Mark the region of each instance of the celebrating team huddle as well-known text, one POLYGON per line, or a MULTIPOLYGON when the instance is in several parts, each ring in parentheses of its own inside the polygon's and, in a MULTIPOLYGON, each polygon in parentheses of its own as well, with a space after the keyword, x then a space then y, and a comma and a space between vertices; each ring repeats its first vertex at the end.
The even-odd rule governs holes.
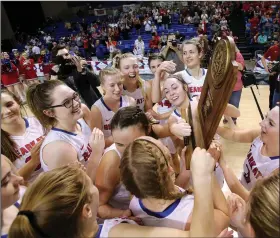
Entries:
MULTIPOLYGON (((149 81, 141 79, 136 56, 129 53, 115 55, 113 66, 101 70, 99 77, 103 96, 90 108, 81 102, 79 94, 59 80, 51 80, 38 84, 31 84, 27 91, 27 103, 34 116, 23 116, 24 111, 18 98, 9 91, 2 91, 1 98, 1 144, 2 178, 1 182, 2 196, 2 237, 194 237, 226 237, 232 235, 227 229, 231 227, 244 237, 275 237, 279 235, 279 104, 268 112, 266 118, 260 123, 260 127, 253 130, 236 130, 230 126, 219 126, 209 148, 195 148, 190 153, 185 143, 186 138, 194 137, 198 143, 204 135, 199 132, 199 102, 208 70, 201 67, 203 49, 201 41, 195 38, 184 42, 182 46, 182 59, 186 69, 178 72, 174 61, 166 61, 162 55, 150 55, 149 66, 155 77, 149 81), (220 137, 240 143, 250 143, 240 179, 235 175, 224 157, 223 148, 220 137), (226 182, 231 192, 226 194, 222 189, 226 182), (183 113, 192 118, 192 123, 186 122, 183 113), (190 158, 190 169, 185 163, 190 158)), ((240 115, 238 105, 226 104, 223 114, 228 124, 234 124, 240 115)), ((244 60, 240 59, 237 47, 235 53, 239 71, 244 68, 244 60)))

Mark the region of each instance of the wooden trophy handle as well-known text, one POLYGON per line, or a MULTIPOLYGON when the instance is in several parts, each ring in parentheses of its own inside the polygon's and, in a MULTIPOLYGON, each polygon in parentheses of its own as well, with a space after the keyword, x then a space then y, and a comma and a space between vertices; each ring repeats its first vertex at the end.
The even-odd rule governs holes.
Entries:
MULTIPOLYGON (((192 145, 191 145, 189 137, 186 136, 182 139, 184 139, 184 147, 185 145, 187 149, 186 150, 185 158, 186 166, 186 170, 190 170, 191 157, 192 153, 192 145)), ((189 120, 187 120, 186 109, 181 109, 181 117, 187 122, 189 122, 189 120)))

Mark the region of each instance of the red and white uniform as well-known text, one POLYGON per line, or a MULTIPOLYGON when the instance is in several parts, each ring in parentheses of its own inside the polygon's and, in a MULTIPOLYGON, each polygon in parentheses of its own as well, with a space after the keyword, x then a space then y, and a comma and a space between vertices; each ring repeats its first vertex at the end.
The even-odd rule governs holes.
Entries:
MULTIPOLYGON (((143 205, 142 199, 139 199, 134 196, 131 201, 129 208, 132 212, 134 216, 141 219, 145 226, 167 227, 176 229, 185 230, 186 225, 189 217, 193 210, 194 204, 194 195, 185 195, 185 196, 175 201, 170 205, 162 212, 155 212, 150 210, 143 205)), ((183 194, 184 190, 178 187, 183 194)))
MULTIPOLYGON (((101 98, 93 104, 99 109, 99 110, 102 116, 102 130, 104 134, 104 137, 107 138, 110 136, 111 136, 111 129, 110 124, 113 117, 115 113, 106 105, 103 98, 101 98)), ((130 106, 130 104, 129 97, 125 95, 120 97, 120 106, 119 108, 130 106)))
POLYGON ((187 69, 184 70, 177 73, 175 74, 181 74, 184 80, 188 85, 189 93, 191 98, 197 96, 198 96, 201 94, 203 85, 206 77, 207 71, 207 69, 202 68, 202 75, 200 79, 197 79, 193 77, 187 69))
MULTIPOLYGON (((165 98, 158 102, 157 111, 158 114, 162 114, 167 113, 173 111, 175 107, 165 98)), ((171 154, 175 154, 176 153, 176 149, 174 144, 171 138, 169 137, 164 137, 166 138, 161 138, 159 139, 169 150, 171 154)), ((167 120, 160 120, 160 124, 163 125, 167 123, 167 120)))
POLYGON ((34 69, 34 60, 32 59, 26 59, 22 57, 21 56, 20 63, 21 69, 23 74, 25 75, 25 79, 29 80, 33 80, 37 79, 36 71, 34 69))
MULTIPOLYGON (((29 118, 24 118, 26 127, 26 130, 24 134, 20 136, 10 136, 11 139, 16 143, 17 147, 16 149, 18 154, 18 159, 16 159, 13 163, 17 169, 19 169, 23 167, 31 158, 31 152, 30 152, 34 145, 38 143, 43 137, 44 133, 44 130, 42 126, 38 120, 34 117, 27 117, 29 118)), ((41 165, 38 165, 36 169, 32 173, 28 181, 30 182, 34 181, 39 174, 43 171, 41 167, 41 165)))
POLYGON ((34 67, 34 71, 36 72, 37 77, 44 77, 43 63, 35 63, 33 69, 34 67))
POLYGON ((280 156, 271 157, 265 156, 261 154, 261 149, 263 145, 263 143, 260 138, 261 137, 257 137, 253 142, 247 155, 247 157, 243 165, 243 172, 241 178, 241 182, 244 187, 248 190, 251 190, 255 184, 257 180, 268 176, 275 170, 279 168, 279 160, 280 156))
POLYGON ((7 60, 5 61, 9 63, 9 66, 5 64, 4 65, 2 60, 1 65, 1 80, 4 86, 11 86, 20 83, 19 78, 19 71, 17 67, 13 64, 11 60, 7 60))
POLYGON ((83 134, 77 134, 57 128, 52 128, 45 138, 43 143, 40 149, 40 159, 42 167, 44 171, 49 171, 48 167, 45 163, 43 159, 43 153, 42 153, 45 146, 56 141, 63 141, 73 146, 73 147, 77 153, 77 158, 81 163, 85 165, 87 162, 92 152, 91 146, 89 144, 89 139, 91 134, 91 130, 84 120, 80 119, 76 122, 80 125, 82 133, 83 134))

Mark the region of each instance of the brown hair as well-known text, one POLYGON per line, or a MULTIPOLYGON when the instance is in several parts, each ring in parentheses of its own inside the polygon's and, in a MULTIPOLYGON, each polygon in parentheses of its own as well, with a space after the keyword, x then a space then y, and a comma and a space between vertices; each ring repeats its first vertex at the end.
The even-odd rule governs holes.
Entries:
POLYGON ((256 238, 260 238, 267 237, 265 238, 279 237, 280 235, 279 226, 280 222, 279 217, 279 170, 278 173, 265 178, 258 181, 257 182, 251 192, 248 204, 248 211, 247 218, 255 232, 256 238))
POLYGON ((163 55, 154 53, 155 54, 151 54, 149 57, 148 62, 148 64, 150 68, 150 64, 152 60, 157 60, 158 59, 162 61, 162 63, 165 59, 163 55))
POLYGON ((51 81, 46 81, 41 84, 34 84, 29 87, 27 93, 27 102, 32 112, 37 118, 39 120, 43 127, 48 128, 55 125, 56 121, 56 119, 52 117, 47 116, 43 111, 47 109, 51 110, 53 109, 49 109, 53 102, 52 94, 53 90, 58 86, 63 85, 65 84, 61 81, 57 80, 49 80, 51 81))
POLYGON ((20 208, 20 212, 13 222, 8 233, 9 238, 29 238, 46 237, 59 238, 63 237, 72 238, 83 237, 82 230, 83 225, 81 215, 84 205, 91 202, 92 198, 92 194, 90 194, 90 181, 82 170, 74 167, 65 166, 42 174, 29 186, 24 195, 20 208), (32 216, 31 218, 23 213, 27 210, 32 216))
POLYGON ((121 76, 121 74, 119 69, 112 67, 107 67, 109 68, 105 68, 100 71, 99 76, 100 84, 103 85, 104 85, 105 80, 105 76, 110 75, 114 75, 119 74, 120 78, 121 76))
POLYGON ((152 198, 170 200, 177 199, 183 197, 187 192, 182 193, 176 190, 174 186, 175 186, 169 173, 169 165, 167 156, 171 157, 170 153, 167 155, 154 143, 149 140, 139 138, 130 144, 125 150, 120 164, 121 180, 125 186, 127 190, 138 198, 152 198))
MULTIPOLYGON (((13 139, 11 139, 11 138, 8 132, 7 132, 1 128, 1 153, 11 160, 13 163, 18 157, 19 159, 19 156, 16 149, 17 146, 13 139)), ((19 108, 23 108, 23 106, 21 102, 18 97, 9 91, 4 89, 3 91, 2 89, 2 95, 3 93, 7 94, 12 97, 15 102, 21 107, 19 108)))
POLYGON ((116 69, 120 69, 120 62, 122 59, 131 57, 136 58, 135 55, 134 55, 131 53, 126 53, 122 54, 118 54, 114 56, 116 57, 113 58, 113 67, 118 68, 116 69))
MULTIPOLYGON (((205 39, 203 38, 191 38, 193 39, 185 40, 182 44, 182 52, 183 50, 184 45, 186 45, 190 44, 195 45, 199 53, 201 53, 202 52, 204 56, 206 50, 206 46, 205 39)), ((207 46, 208 48, 208 44, 207 42, 207 46)))

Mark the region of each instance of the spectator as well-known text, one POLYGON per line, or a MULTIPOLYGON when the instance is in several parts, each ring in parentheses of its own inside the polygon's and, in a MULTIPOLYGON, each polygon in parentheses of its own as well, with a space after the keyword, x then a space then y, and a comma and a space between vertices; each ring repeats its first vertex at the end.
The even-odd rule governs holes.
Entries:
POLYGON ((196 27, 198 27, 198 26, 200 22, 200 18, 197 12, 195 12, 195 16, 193 18, 193 22, 196 27))
POLYGON ((222 31, 225 30, 227 30, 227 21, 224 16, 223 16, 220 22, 220 27, 222 31))
POLYGON ((144 24, 145 30, 146 33, 150 33, 152 29, 151 26, 151 22, 148 17, 147 19, 146 17, 146 19, 143 24, 144 24))
POLYGON ((251 23, 251 31, 254 36, 256 32, 257 32, 258 28, 259 21, 260 21, 257 14, 254 14, 254 17, 248 21, 251 23))
POLYGON ((210 27, 212 34, 213 36, 214 34, 215 36, 216 32, 217 34, 220 29, 220 25, 216 23, 216 20, 214 19, 210 27))
POLYGON ((201 21, 203 21, 204 20, 207 24, 208 22, 208 16, 204 10, 201 16, 201 21))
POLYGON ((163 26, 162 25, 162 15, 159 15, 157 21, 159 27, 163 26))
POLYGON ((44 36, 44 39, 47 45, 48 44, 51 42, 51 37, 49 33, 47 36, 44 36))
POLYGON ((156 38, 155 40, 155 36, 153 34, 152 38, 149 43, 149 48, 151 48, 151 52, 156 53, 154 52, 158 52, 158 48, 159 42, 156 38))
POLYGON ((276 14, 274 19, 273 20, 273 28, 274 32, 279 31, 280 21, 279 15, 277 14, 276 14))
POLYGON ((261 24, 261 27, 264 32, 269 36, 271 35, 271 32, 273 28, 272 20, 268 14, 264 15, 266 16, 262 16, 260 24, 261 24))
POLYGON ((182 61, 182 55, 179 49, 178 50, 178 45, 174 33, 172 33, 168 35, 167 40, 167 45, 163 47, 162 46, 161 53, 166 60, 166 61, 173 60, 173 62, 177 65, 175 70, 174 73, 181 71, 185 69, 184 65, 182 61))
POLYGON ((40 56, 41 55, 40 48, 35 44, 32 48, 32 53, 34 56, 36 62, 37 60, 40 56))
POLYGON ((168 14, 164 14, 162 17, 162 23, 163 29, 164 29, 168 30, 168 26, 170 22, 169 15, 168 14))
POLYGON ((167 41, 167 36, 163 33, 165 32, 162 32, 162 36, 160 38, 161 46, 162 46, 166 45, 167 41))
POLYGON ((139 19, 140 18, 136 18, 136 21, 135 19, 134 24, 136 31, 137 34, 140 35, 141 23, 139 19))
POLYGON ((267 44, 267 37, 264 33, 263 31, 261 34, 262 35, 259 35, 257 39, 257 43, 263 45, 267 44))
POLYGON ((81 24, 79 25, 81 25, 84 32, 87 32, 87 27, 88 27, 87 23, 86 23, 84 18, 83 17, 81 24))
POLYGON ((204 31, 202 27, 202 24, 199 24, 197 31, 197 35, 200 36, 198 35, 203 35, 204 33, 204 31))
MULTIPOLYGON (((273 61, 279 60, 280 50, 280 37, 278 40, 278 44, 276 44, 270 47, 265 53, 261 60, 262 63, 267 73, 271 73, 270 72, 269 68, 266 62, 266 60, 273 61)), ((272 109, 273 103, 273 97, 276 87, 276 80, 278 76, 277 74, 270 74, 269 79, 270 90, 269 101, 269 108, 272 109)))
POLYGON ((104 48, 100 45, 100 41, 97 39, 95 42, 95 44, 93 48, 93 51, 95 51, 96 56, 98 60, 104 60, 104 48))
POLYGON ((152 22, 151 29, 151 33, 153 33, 157 31, 157 26, 153 23, 152 22))
POLYGON ((143 58, 144 54, 145 46, 141 36, 138 36, 138 39, 135 40, 133 53, 136 55, 142 56, 143 58))
POLYGON ((175 37, 178 43, 179 42, 183 42, 185 40, 185 36, 178 31, 176 31, 175 37))
POLYGON ((108 37, 108 41, 106 41, 106 45, 108 50, 110 53, 110 60, 112 60, 112 56, 114 51, 116 50, 117 43, 116 41, 112 41, 112 38, 110 37, 108 37))

